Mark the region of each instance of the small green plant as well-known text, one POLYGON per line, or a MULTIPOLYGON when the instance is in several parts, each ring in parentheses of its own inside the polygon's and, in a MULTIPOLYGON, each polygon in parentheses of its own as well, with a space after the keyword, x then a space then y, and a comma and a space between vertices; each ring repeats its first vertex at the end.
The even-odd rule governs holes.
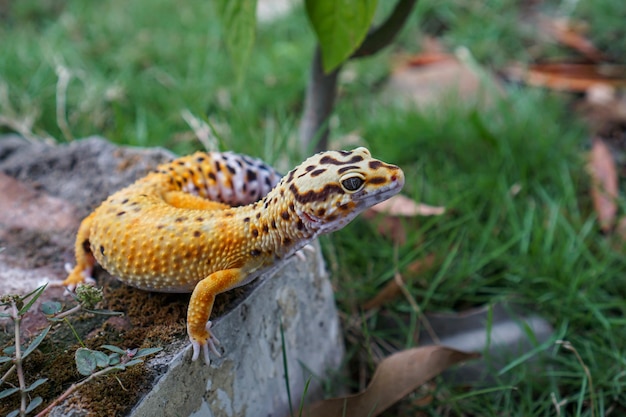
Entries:
MULTIPOLYGON (((101 289, 84 285, 79 285, 74 296, 78 304, 63 312, 61 302, 49 301, 42 303, 41 310, 47 317, 50 322, 66 322, 82 347, 75 352, 75 360, 78 372, 87 378, 71 386, 37 415, 44 415, 78 389, 93 379, 118 371, 123 371, 128 367, 142 363, 146 356, 159 352, 163 348, 150 348, 125 350, 113 345, 105 345, 101 347, 109 352, 87 349, 76 331, 66 317, 82 310, 96 314, 119 315, 123 313, 94 309, 94 307, 103 297, 101 289)), ((10 385, 7 380, 12 374, 17 373, 18 385, 0 390, 0 400, 17 393, 21 396, 20 407, 10 412, 7 417, 25 416, 32 412, 44 402, 40 396, 32 398, 30 393, 38 387, 47 382, 49 378, 41 378, 27 385, 23 367, 24 361, 41 343, 52 328, 52 323, 35 335, 27 347, 22 342, 21 329, 20 325, 24 316, 43 293, 47 285, 43 285, 27 295, 8 295, 0 297, 0 304, 7 312, 1 312, 0 317, 9 319, 14 323, 15 345, 3 350, 0 360, 0 364, 14 362, 0 380, 0 387, 5 384, 10 385)))
POLYGON ((48 333, 52 326, 50 325, 45 328, 34 337, 26 349, 23 348, 20 327, 21 321, 23 317, 41 295, 47 286, 45 285, 24 296, 14 295, 7 295, 0 298, 0 305, 9 313, 0 313, 0 317, 8 318, 14 322, 15 342, 14 347, 8 348, 3 351, 4 356, 0 356, 0 363, 13 362, 13 364, 0 380, 0 385, 3 385, 9 376, 16 372, 18 380, 19 386, 3 389, 0 393, 0 399, 4 398, 17 393, 21 396, 20 407, 7 415, 7 417, 24 416, 32 411, 40 405, 44 400, 40 397, 30 398, 29 393, 39 386, 46 382, 48 378, 42 378, 37 380, 31 384, 27 385, 23 369, 23 362, 39 345, 48 333))

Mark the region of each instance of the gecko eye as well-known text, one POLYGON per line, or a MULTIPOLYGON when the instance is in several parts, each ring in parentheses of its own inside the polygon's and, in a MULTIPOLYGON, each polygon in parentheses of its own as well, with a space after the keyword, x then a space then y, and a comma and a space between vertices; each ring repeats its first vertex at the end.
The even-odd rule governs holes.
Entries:
POLYGON ((358 190, 363 186, 364 182, 365 181, 361 178, 356 176, 352 176, 341 181, 342 187, 348 191, 353 192, 358 190))

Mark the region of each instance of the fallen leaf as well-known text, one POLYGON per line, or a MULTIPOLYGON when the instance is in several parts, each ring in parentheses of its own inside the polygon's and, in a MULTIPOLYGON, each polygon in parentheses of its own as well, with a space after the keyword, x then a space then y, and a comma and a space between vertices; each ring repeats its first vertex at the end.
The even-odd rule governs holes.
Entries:
MULTIPOLYGON (((395 298, 402 293, 398 280, 392 279, 372 298, 363 304, 363 309, 367 310, 380 307, 395 298)), ((413 277, 421 274, 434 266, 435 259, 435 254, 432 253, 423 258, 414 261, 405 268, 412 273, 413 277)))
POLYGON ((558 19, 540 18, 540 29, 552 37, 558 42, 575 50, 588 59, 595 62, 603 61, 607 61, 607 56, 597 49, 593 43, 583 35, 583 29, 580 24, 567 19, 558 19))
POLYGON ((429 346, 410 349, 393 354, 382 361, 378 366, 370 383, 365 390, 357 394, 339 398, 325 400, 314 404, 302 414, 307 417, 357 417, 366 416, 375 417, 426 382, 454 364, 479 357, 479 354, 463 352, 443 346, 429 346))
POLYGON ((433 206, 415 202, 415 201, 405 196, 398 194, 389 199, 375 205, 369 209, 374 212, 387 214, 397 216, 411 217, 416 216, 428 216, 441 215, 445 213, 445 207, 433 206))
POLYGON ((519 66, 511 66, 505 70, 508 77, 514 80, 523 82, 529 85, 561 91, 578 92, 585 92, 589 89, 599 85, 603 84, 615 87, 621 87, 626 86, 626 66, 619 65, 597 64, 586 64, 566 62, 554 62, 556 63, 537 64, 531 65, 527 68, 523 68, 519 66))
POLYGON ((377 224, 377 229, 380 234, 389 238, 399 245, 403 245, 406 241, 406 221, 399 219, 402 217, 414 218, 417 216, 425 216, 440 215, 445 212, 445 207, 436 207, 418 203, 407 197, 399 194, 391 198, 370 208, 363 213, 363 217, 367 219, 372 219, 381 215, 386 215, 377 224))
POLYGON ((610 151, 604 141, 599 138, 595 138, 590 153, 588 168, 591 179, 591 195, 594 208, 597 214, 600 227, 603 232, 608 232, 614 227, 617 210, 618 184, 618 178, 616 166, 610 151))

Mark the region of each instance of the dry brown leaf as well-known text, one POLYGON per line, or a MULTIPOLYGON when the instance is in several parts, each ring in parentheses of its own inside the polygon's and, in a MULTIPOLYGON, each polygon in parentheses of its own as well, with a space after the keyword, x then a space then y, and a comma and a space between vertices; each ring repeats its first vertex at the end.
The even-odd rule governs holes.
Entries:
POLYGON ((430 206, 425 204, 418 203, 407 197, 399 194, 368 209, 374 212, 397 216, 411 217, 418 216, 426 216, 441 215, 445 213, 445 207, 430 206))
POLYGON ((436 376, 449 367, 459 362, 479 357, 479 354, 463 352, 443 346, 427 346, 398 352, 384 359, 378 366, 368 387, 363 391, 354 395, 321 401, 308 408, 302 415, 308 417, 347 417, 376 416, 432 378, 436 376))
POLYGON ((540 28, 560 43, 577 51, 590 60, 596 62, 607 60, 606 55, 596 48, 592 42, 584 36, 583 31, 580 26, 570 20, 564 19, 554 19, 542 18, 540 21, 540 28))
POLYGON ((525 69, 518 66, 511 66, 506 71, 507 75, 512 79, 524 82, 529 85, 562 91, 579 92, 585 92, 591 88, 600 85, 607 85, 615 87, 621 87, 626 86, 626 66, 619 65, 597 64, 585 64, 565 62, 557 62, 555 63, 537 64, 531 65, 525 69))
MULTIPOLYGON (((392 279, 372 298, 363 304, 363 310, 368 310, 373 308, 377 308, 396 298, 402 291, 397 280, 392 279)), ((430 253, 424 258, 418 259, 407 266, 406 270, 411 272, 414 277, 433 267, 436 258, 434 253, 430 253)))
POLYGON ((618 184, 618 176, 615 163, 610 151, 606 144, 601 139, 597 138, 593 142, 588 167, 589 172, 592 179, 591 188, 591 195, 594 208, 597 214, 601 230, 608 233, 614 227, 617 210, 618 184))

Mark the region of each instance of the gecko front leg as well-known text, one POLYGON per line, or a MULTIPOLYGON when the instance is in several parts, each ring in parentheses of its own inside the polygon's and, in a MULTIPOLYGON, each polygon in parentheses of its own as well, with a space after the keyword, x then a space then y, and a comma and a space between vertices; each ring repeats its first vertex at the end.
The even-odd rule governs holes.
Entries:
POLYGON ((192 361, 196 361, 202 351, 206 365, 210 364, 209 349, 218 357, 221 356, 214 345, 220 343, 210 331, 211 325, 209 318, 212 310, 216 295, 226 291, 236 286, 243 279, 240 268, 233 268, 235 269, 222 270, 211 274, 199 282, 195 287, 192 293, 188 309, 187 320, 187 329, 193 349, 192 361))

